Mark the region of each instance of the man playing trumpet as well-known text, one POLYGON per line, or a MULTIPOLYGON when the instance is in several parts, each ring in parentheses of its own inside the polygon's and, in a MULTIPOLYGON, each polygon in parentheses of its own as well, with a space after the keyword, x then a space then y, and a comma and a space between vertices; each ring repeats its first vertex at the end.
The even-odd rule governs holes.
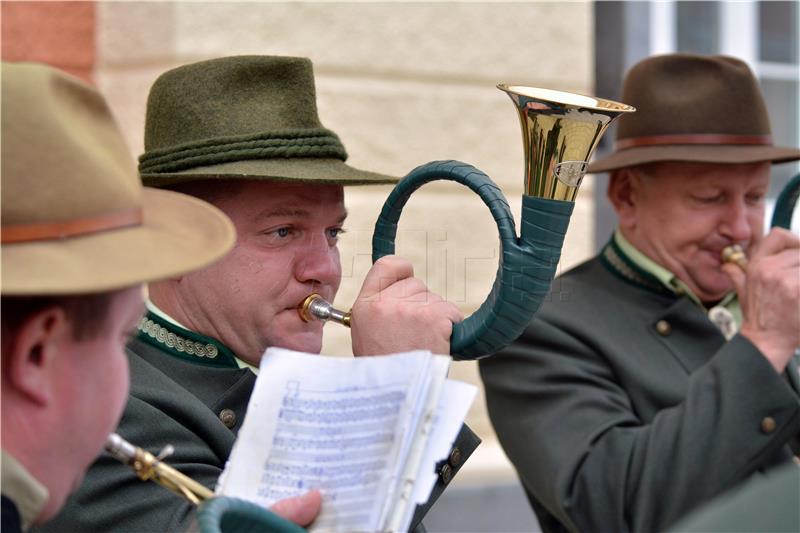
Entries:
POLYGON ((608 195, 619 218, 618 228, 599 256, 561 276, 552 296, 514 346, 480 363, 490 415, 504 448, 517 469, 544 531, 652 531, 664 529, 691 509, 761 471, 792 460, 800 451, 800 377, 793 355, 800 342, 800 238, 779 228, 764 235, 764 211, 771 164, 800 159, 800 150, 772 145, 767 111, 756 80, 744 62, 731 58, 677 54, 647 58, 628 73, 621 100, 638 108, 635 114, 620 119, 615 153, 590 165, 589 172, 612 171, 608 195), (738 243, 750 257, 746 270, 721 261, 724 247, 738 243))

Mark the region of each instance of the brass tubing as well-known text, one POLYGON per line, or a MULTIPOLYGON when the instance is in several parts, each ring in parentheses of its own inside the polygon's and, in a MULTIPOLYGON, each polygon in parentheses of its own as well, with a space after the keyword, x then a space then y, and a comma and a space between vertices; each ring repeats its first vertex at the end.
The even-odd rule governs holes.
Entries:
POLYGON ((140 479, 153 481, 183 497, 195 505, 214 496, 214 492, 203 485, 164 463, 160 459, 149 452, 133 445, 114 432, 108 436, 105 448, 113 457, 132 468, 140 479))
POLYGON ((748 261, 746 254, 741 246, 737 244, 725 246, 721 253, 721 258, 723 262, 736 264, 742 271, 745 271, 747 267, 748 261))
POLYGON ((336 322, 349 328, 351 325, 351 311, 346 312, 336 309, 332 305, 319 295, 315 293, 308 296, 298 308, 298 313, 303 321, 308 322, 315 320, 336 322))

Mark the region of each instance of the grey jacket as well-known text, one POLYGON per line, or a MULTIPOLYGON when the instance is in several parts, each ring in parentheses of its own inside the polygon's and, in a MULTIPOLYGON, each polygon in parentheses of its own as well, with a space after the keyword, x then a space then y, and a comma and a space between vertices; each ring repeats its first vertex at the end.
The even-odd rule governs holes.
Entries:
MULTIPOLYGON (((236 368, 227 349, 216 341, 180 330, 171 347, 141 333, 128 344, 131 379, 130 396, 117 432, 132 443, 154 453, 172 444, 175 451, 166 462, 183 473, 213 490, 226 462, 244 418, 256 377, 249 369, 236 368), (173 347, 179 344, 181 348, 179 352, 173 347)), ((186 530, 193 517, 194 507, 182 498, 153 483, 139 480, 133 471, 104 453, 91 467, 80 489, 70 497, 63 511, 41 531, 58 532, 157 532, 186 530)), ((481 441, 464 425, 455 446, 460 448, 465 460, 481 441)), ((414 523, 418 523, 445 487, 440 478, 427 504, 418 507, 414 523)), ((149 314, 143 322, 155 320, 162 342, 167 339, 166 323, 149 314)))
POLYGON ((612 244, 598 257, 579 266, 555 280, 550 297, 522 336, 508 349, 479 363, 490 416, 504 449, 517 470, 544 531, 641 532, 661 530, 698 505, 760 470, 790 460, 792 453, 788 445, 800 433, 800 382, 794 362, 781 377, 746 338, 737 335, 728 343, 697 305, 668 291, 645 273, 636 270, 612 244))

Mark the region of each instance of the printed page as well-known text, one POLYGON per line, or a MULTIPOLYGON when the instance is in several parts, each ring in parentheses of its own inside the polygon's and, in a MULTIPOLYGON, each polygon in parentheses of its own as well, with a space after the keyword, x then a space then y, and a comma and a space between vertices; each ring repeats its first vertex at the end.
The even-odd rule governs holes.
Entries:
POLYGON ((412 517, 416 503, 414 499, 415 485, 427 442, 433 430, 432 425, 437 412, 437 408, 451 358, 442 356, 432 356, 425 378, 426 385, 419 395, 413 416, 409 417, 407 426, 404 430, 406 434, 400 458, 397 462, 390 485, 393 489, 384 503, 384 510, 380 521, 383 530, 394 531, 405 531, 408 525, 402 526, 402 517, 407 516, 412 517))
POLYGON ((312 531, 371 531, 382 529, 380 519, 391 490, 389 483, 396 474, 408 418, 418 411, 417 402, 426 396, 422 389, 427 382, 430 362, 434 356, 427 352, 414 352, 389 356, 356 359, 326 357, 271 348, 265 354, 246 417, 218 491, 222 495, 238 497, 267 506, 281 499, 300 494, 312 488, 318 488, 324 497, 322 511, 312 527, 312 531))
POLYGON ((427 443, 421 467, 416 479, 414 498, 416 504, 424 504, 428 499, 438 478, 438 474, 435 469, 435 465, 441 461, 448 458, 453 445, 477 393, 477 387, 470 384, 449 379, 445 381, 443 390, 439 397, 439 401, 431 435, 427 443))

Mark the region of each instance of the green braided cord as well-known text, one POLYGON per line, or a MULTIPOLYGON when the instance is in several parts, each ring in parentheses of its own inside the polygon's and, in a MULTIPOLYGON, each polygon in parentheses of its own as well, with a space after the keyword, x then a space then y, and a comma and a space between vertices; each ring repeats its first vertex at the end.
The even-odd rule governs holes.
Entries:
POLYGON ((493 354, 517 338, 524 330, 548 293, 556 270, 562 245, 574 204, 570 202, 523 196, 522 237, 518 240, 512 214, 502 192, 487 175, 470 165, 456 161, 436 161, 421 166, 409 173, 395 188, 387 199, 376 224, 373 239, 373 261, 395 252, 394 242, 402 209, 413 192, 426 183, 437 180, 451 180, 466 186, 478 194, 490 210, 499 230, 501 251, 497 277, 489 295, 477 311, 460 323, 454 325, 451 340, 451 353, 454 359, 475 359, 493 354))
POLYGON ((223 137, 184 144, 164 149, 148 151, 139 158, 139 170, 142 174, 172 172, 198 167, 234 161, 268 158, 314 157, 339 159, 344 161, 348 158, 344 147, 336 134, 323 128, 313 129, 290 129, 251 135, 223 137))
POLYGON ((202 503, 199 509, 197 517, 197 524, 200 533, 304 533, 306 530, 266 509, 253 503, 236 498, 226 497, 215 497, 202 503))
POLYGON ((776 202, 771 222, 771 227, 778 227, 790 229, 794 210, 800 195, 800 173, 792 178, 780 192, 776 202))

